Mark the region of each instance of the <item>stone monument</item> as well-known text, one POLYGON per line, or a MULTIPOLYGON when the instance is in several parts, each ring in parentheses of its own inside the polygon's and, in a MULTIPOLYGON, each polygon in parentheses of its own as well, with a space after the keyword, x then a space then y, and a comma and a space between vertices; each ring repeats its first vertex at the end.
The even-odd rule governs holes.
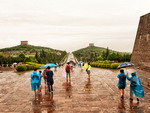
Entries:
POLYGON ((139 25, 138 28, 137 32, 134 46, 132 54, 131 61, 132 62, 136 65, 140 67, 146 68, 150 68, 150 13, 149 13, 145 15, 140 17, 139 25))

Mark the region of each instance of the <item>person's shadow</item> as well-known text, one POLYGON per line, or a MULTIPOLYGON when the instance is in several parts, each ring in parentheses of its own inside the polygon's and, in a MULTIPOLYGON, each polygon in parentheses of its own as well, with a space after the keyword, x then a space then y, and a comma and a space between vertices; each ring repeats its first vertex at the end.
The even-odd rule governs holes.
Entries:
POLYGON ((67 98, 71 98, 72 96, 72 89, 71 82, 65 82, 64 84, 63 82, 63 87, 64 87, 67 98))
POLYGON ((85 85, 84 90, 88 92, 92 91, 91 90, 91 82, 89 78, 85 85))
POLYGON ((41 105, 42 99, 42 95, 37 95, 33 101, 32 100, 32 104, 33 112, 36 113, 41 113, 41 105))
POLYGON ((130 112, 138 112, 142 113, 139 111, 143 111, 144 110, 139 109, 139 102, 135 103, 132 102, 134 101, 130 101, 129 105, 130 103, 130 112))
POLYGON ((118 109, 123 110, 127 109, 125 107, 125 103, 124 99, 120 99, 118 106, 118 109))
POLYGON ((46 113, 53 113, 51 112, 55 111, 55 107, 53 97, 53 93, 52 93, 48 95, 45 95, 41 96, 43 95, 38 95, 37 99, 33 100, 32 102, 33 112, 36 113, 42 113, 42 109, 44 109, 48 112, 46 113))

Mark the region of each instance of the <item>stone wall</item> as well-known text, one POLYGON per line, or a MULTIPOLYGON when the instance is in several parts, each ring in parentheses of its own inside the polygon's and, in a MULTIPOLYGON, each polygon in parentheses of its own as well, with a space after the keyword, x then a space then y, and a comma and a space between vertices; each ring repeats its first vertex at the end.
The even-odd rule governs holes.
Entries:
POLYGON ((143 16, 141 16, 137 32, 134 46, 132 54, 131 62, 132 62, 136 65, 140 67, 146 68, 150 67, 150 13, 147 14, 143 16))

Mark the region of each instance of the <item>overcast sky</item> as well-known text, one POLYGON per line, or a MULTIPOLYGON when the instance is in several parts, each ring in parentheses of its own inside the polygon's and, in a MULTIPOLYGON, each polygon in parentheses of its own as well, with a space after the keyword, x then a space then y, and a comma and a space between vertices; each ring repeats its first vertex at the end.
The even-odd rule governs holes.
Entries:
POLYGON ((111 49, 124 52, 132 52, 138 25, 140 16, 141 16, 150 12, 150 0, 0 0, 0 48, 15 46, 20 44, 20 41, 27 40, 29 41, 29 44, 33 45, 46 46, 51 48, 72 51, 88 46, 89 43, 93 43, 97 46, 102 47, 108 47, 111 49))

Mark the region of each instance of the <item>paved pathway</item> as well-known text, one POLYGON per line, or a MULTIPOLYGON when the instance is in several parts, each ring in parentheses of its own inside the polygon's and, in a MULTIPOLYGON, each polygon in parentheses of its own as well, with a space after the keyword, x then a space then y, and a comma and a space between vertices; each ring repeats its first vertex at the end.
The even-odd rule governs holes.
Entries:
MULTIPOLYGON (((134 100, 131 104, 129 98, 129 84, 126 89, 124 101, 121 101, 117 87, 116 88, 117 80, 116 76, 119 71, 115 71, 102 69, 93 68, 91 72, 91 78, 90 82, 87 78, 87 75, 85 71, 81 71, 79 67, 74 68, 74 72, 72 74, 72 79, 71 84, 67 84, 64 77, 62 76, 63 66, 55 72, 54 79, 55 80, 54 85, 54 91, 53 95, 48 95, 45 91, 44 84, 43 83, 42 95, 40 95, 35 100, 34 94, 31 90, 29 76, 31 72, 22 73, 18 74, 17 73, 9 72, 0 73, 0 113, 9 113, 7 112, 16 113, 71 113, 149 113, 150 109, 150 90, 145 89, 146 95, 144 99, 142 99, 138 105, 134 100)), ((129 69, 129 73, 133 71, 133 69, 129 69)))

